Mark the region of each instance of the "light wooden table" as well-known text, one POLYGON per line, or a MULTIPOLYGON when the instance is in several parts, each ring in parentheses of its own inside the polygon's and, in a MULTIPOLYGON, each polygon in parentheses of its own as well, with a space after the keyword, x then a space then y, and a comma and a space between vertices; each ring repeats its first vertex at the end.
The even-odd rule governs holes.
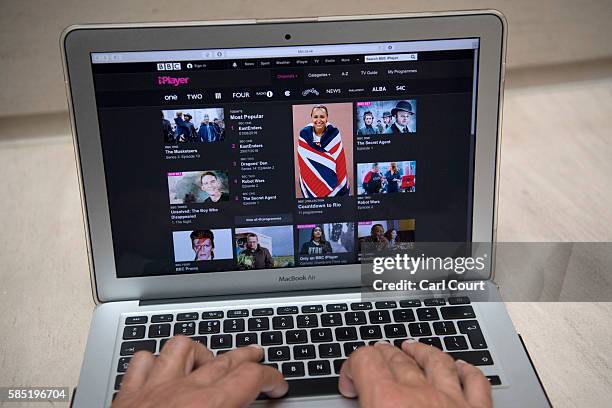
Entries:
MULTIPOLYGON (((0 121, 0 228, 0 385, 74 386, 77 382, 93 305, 90 287, 76 171, 66 115, 31 116, 0 121)), ((505 99, 499 211, 499 241, 612 241, 612 136, 610 117, 612 110, 612 60, 583 67, 578 66, 529 70, 510 73, 505 99)), ((596 407, 610 406, 612 395, 612 303, 509 303, 508 308, 515 324, 524 339, 553 404, 559 407, 585 406, 596 407)))

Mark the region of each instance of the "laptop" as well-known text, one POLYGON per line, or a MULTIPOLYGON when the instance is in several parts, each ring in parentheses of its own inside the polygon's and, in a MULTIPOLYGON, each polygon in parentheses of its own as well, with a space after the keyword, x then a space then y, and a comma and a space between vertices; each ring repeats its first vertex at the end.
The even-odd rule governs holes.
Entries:
POLYGON ((412 337, 478 366, 491 381, 495 406, 548 406, 546 396, 501 300, 491 273, 464 273, 463 280, 485 282, 478 300, 451 290, 365 293, 361 246, 410 247, 419 242, 494 242, 506 22, 496 10, 448 13, 146 24, 85 25, 67 28, 61 40, 86 230, 92 289, 96 304, 73 406, 110 407, 132 356, 139 349, 158 354, 171 335, 186 335, 204 344, 217 355, 255 342, 265 348, 265 363, 280 369, 291 385, 288 394, 277 406, 355 406, 358 402, 340 397, 336 387, 341 364, 357 348, 384 339, 397 343, 412 337))

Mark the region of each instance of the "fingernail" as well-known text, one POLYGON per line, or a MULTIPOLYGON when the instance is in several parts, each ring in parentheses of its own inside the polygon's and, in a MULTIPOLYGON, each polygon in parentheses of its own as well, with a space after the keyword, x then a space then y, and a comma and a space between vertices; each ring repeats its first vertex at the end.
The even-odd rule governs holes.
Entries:
POLYGON ((417 340, 413 338, 409 338, 404 341, 410 344, 415 343, 417 343, 417 340))
POLYGON ((466 364, 468 363, 463 360, 459 359, 455 361, 455 363, 460 364, 466 364))
POLYGON ((251 344, 246 347, 248 347, 257 348, 255 349, 261 350, 264 348, 257 344, 251 344))
POLYGON ((390 343, 388 341, 384 340, 380 340, 376 342, 375 345, 389 345, 390 343))

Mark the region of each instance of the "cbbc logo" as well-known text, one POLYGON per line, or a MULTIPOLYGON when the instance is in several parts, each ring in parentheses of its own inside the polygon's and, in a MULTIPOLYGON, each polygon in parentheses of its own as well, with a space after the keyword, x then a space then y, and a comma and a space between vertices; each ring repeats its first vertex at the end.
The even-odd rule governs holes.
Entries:
POLYGON ((157 81, 158 85, 171 85, 177 87, 180 85, 187 85, 190 78, 188 77, 178 77, 162 76, 158 76, 157 81))
POLYGON ((157 63, 157 71, 162 71, 181 70, 181 64, 182 63, 179 62, 175 63, 157 63))

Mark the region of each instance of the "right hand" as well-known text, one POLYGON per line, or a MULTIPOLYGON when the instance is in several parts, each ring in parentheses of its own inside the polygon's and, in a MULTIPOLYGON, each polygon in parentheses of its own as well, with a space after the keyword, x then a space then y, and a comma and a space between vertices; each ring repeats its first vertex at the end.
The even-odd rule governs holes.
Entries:
POLYGON ((452 407, 471 408, 492 408, 491 391, 489 382, 479 369, 463 361, 453 361, 452 357, 432 346, 405 341, 400 349, 386 342, 379 342, 375 346, 358 348, 342 366, 339 383, 339 390, 345 397, 352 398, 359 397, 360 406, 367 408, 394 408, 398 407, 417 408, 448 408, 452 407))

